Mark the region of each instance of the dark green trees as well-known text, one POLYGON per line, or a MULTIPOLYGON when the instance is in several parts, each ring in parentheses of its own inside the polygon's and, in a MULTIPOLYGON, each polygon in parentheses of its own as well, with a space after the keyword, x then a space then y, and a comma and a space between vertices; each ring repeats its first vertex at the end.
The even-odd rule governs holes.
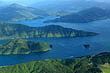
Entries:
POLYGON ((46 43, 40 42, 36 42, 24 40, 18 39, 14 39, 12 40, 11 40, 4 44, 0 46, 0 54, 2 55, 15 54, 28 54, 34 52, 45 52, 51 50, 52 47, 50 47, 52 46, 46 43))
POLYGON ((110 57, 110 53, 101 53, 103 54, 99 54, 95 56, 81 57, 82 58, 70 59, 60 60, 50 59, 42 61, 35 61, 28 63, 19 64, 10 66, 2 67, 0 69, 0 73, 8 73, 6 72, 11 73, 22 73, 20 72, 25 73, 102 73, 101 68, 100 70, 99 66, 104 64, 108 62, 110 58, 109 55, 110 57), (103 64, 99 63, 96 64, 98 65, 93 65, 95 64, 94 59, 97 63, 97 61, 102 60, 103 62, 103 64), (105 60, 107 61, 104 61, 105 60))
POLYGON ((87 36, 93 36, 98 34, 96 33, 83 31, 81 30, 75 30, 70 28, 66 28, 56 25, 50 25, 42 27, 30 27, 25 25, 19 24, 4 23, 0 23, 0 39, 5 39, 20 38, 32 38, 43 37, 47 38, 52 37, 72 37, 87 36))

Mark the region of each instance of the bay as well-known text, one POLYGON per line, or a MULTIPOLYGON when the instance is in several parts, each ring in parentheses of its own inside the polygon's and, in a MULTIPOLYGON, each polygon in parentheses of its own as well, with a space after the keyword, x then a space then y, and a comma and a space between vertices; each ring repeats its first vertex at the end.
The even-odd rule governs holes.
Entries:
MULTIPOLYGON (((30 38, 26 40, 40 41, 48 43, 53 45, 53 47, 51 51, 40 53, 33 53, 26 55, 0 55, 0 66, 10 65, 23 63, 28 62, 39 60, 50 59, 63 59, 74 58, 84 56, 97 54, 103 52, 110 52, 110 38, 109 40, 110 36, 110 21, 109 19, 105 20, 96 21, 94 22, 81 24, 71 23, 42 23, 46 20, 54 19, 58 17, 54 16, 50 16, 43 19, 31 20, 29 20, 21 22, 10 22, 12 23, 23 24, 33 27, 38 27, 50 25, 60 25, 64 27, 71 28, 75 29, 88 31, 95 32, 99 33, 99 35, 90 37, 84 37, 68 38, 30 38), (87 49, 82 46, 85 44, 90 44, 90 49, 87 49)), ((0 40, 0 44, 2 44, 6 42, 8 40, 0 40)))

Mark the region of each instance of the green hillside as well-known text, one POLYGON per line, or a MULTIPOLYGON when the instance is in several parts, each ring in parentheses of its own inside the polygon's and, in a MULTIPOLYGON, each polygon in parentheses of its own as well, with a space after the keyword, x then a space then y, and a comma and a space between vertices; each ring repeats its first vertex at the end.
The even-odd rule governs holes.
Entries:
POLYGON ((17 4, 10 4, 12 5, 5 6, 0 8, 0 21, 19 21, 30 20, 35 19, 42 18, 46 16, 48 16, 48 15, 45 11, 38 9, 25 6, 17 4))
POLYGON ((62 16, 59 18, 52 20, 45 21, 45 23, 54 22, 59 22, 72 23, 85 23, 92 22, 98 20, 100 20, 109 19, 110 15, 110 10, 105 9, 96 7, 92 7, 92 8, 87 9, 74 13, 68 15, 62 16))
POLYGON ((106 63, 110 63, 110 53, 103 53, 99 54, 95 56, 90 56, 84 57, 73 59, 68 59, 60 60, 50 59, 42 61, 35 61, 28 63, 19 64, 10 66, 0 67, 0 73, 102 73, 102 71, 99 67, 99 66, 104 64, 106 63))
POLYGON ((93 36, 98 34, 91 32, 90 32, 79 30, 75 30, 70 28, 66 28, 56 25, 50 25, 42 27, 30 27, 25 25, 19 24, 5 23, 0 23, 0 39, 6 39, 21 38, 30 38, 45 37, 72 37, 87 36, 93 36))
POLYGON ((50 45, 46 43, 40 42, 36 42, 24 40, 18 39, 14 39, 12 40, 11 40, 6 43, 2 45, 0 45, 0 54, 2 55, 15 54, 28 54, 34 52, 43 52, 51 50, 51 45, 50 45))
POLYGON ((100 68, 103 72, 104 73, 109 73, 110 71, 110 64, 107 64, 100 66, 100 68))

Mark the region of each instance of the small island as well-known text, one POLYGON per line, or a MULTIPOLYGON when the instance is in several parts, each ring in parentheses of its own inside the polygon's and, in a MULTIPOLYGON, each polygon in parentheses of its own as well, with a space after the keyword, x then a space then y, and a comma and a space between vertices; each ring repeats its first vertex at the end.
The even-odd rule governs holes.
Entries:
POLYGON ((0 46, 0 54, 3 55, 17 54, 26 54, 33 53, 42 52, 46 52, 50 50, 51 50, 52 47, 53 46, 46 43, 40 42, 35 42, 27 40, 17 39, 13 39, 1 45, 0 46))

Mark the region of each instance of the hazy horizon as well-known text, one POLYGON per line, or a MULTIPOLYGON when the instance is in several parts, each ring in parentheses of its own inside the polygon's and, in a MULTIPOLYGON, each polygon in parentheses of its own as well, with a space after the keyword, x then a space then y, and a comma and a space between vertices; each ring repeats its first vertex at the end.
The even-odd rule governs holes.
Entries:
MULTIPOLYGON (((33 4, 33 3, 39 3, 39 2, 50 2, 51 1, 52 2, 53 0, 52 1, 51 0, 0 0, 0 1, 2 1, 2 2, 9 2, 9 3, 20 3, 20 4, 26 4, 29 5, 29 4, 33 4)), ((98 1, 98 2, 110 2, 110 0, 83 0, 83 1, 98 1)), ((69 0, 62 0, 62 1, 69 1, 69 0)), ((74 0, 74 1, 78 1, 78 0, 74 0)), ((79 1, 82 1, 82 0, 79 0, 79 1)), ((60 0, 61 1, 61 0, 60 0)), ((71 0, 70 0, 71 1, 71 0)))

